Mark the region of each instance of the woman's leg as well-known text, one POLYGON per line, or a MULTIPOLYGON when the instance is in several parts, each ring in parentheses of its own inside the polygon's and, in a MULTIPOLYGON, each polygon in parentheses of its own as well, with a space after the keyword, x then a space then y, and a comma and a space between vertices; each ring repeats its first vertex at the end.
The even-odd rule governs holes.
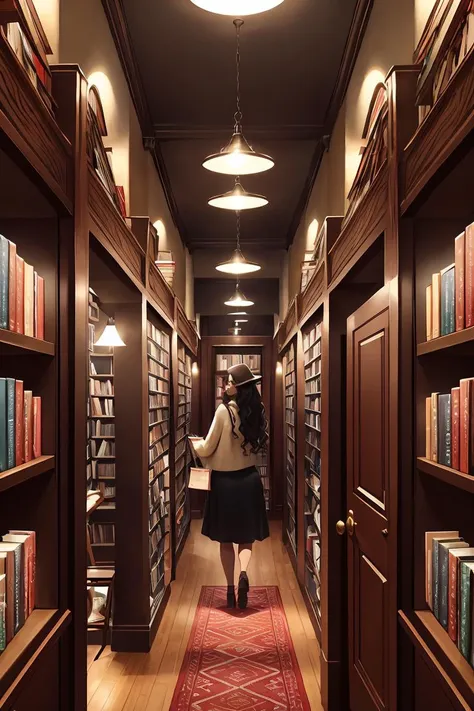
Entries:
POLYGON ((252 549, 253 543, 247 544, 239 544, 238 552, 240 564, 241 572, 247 572, 248 565, 249 565, 252 553, 252 549))
POLYGON ((234 586, 235 553, 234 551, 234 547, 232 543, 220 543, 220 555, 221 561, 226 579, 228 587, 234 586))

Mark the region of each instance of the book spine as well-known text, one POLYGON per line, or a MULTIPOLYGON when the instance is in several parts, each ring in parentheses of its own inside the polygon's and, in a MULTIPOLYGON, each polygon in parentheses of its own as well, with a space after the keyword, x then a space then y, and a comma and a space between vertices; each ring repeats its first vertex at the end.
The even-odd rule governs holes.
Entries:
POLYGON ((432 591, 433 613, 438 621, 440 616, 439 593, 439 542, 433 539, 432 548, 432 591))
POLYGON ((454 266, 452 266, 441 273, 441 330, 440 328, 441 335, 447 335, 455 331, 455 279, 454 266))
POLYGON ((38 275, 36 271, 34 271, 33 276, 33 334, 36 339, 38 336, 38 279, 38 275))
POLYGON ((0 473, 6 471, 7 467, 7 387, 5 378, 0 378, 0 473))
POLYGON ((34 337, 34 271, 32 266, 26 263, 25 262, 24 285, 24 329, 25 335, 34 337))
POLYGON ((16 319, 17 321, 16 332, 24 334, 24 260, 17 255, 16 284, 16 296, 17 300, 16 311, 16 319))
POLYGON ((432 335, 433 339, 440 336, 441 316, 441 273, 434 273, 432 279, 432 335))
POLYGON ((459 612, 458 621, 458 647, 465 658, 469 661, 470 651, 471 613, 470 596, 470 569, 465 563, 461 562, 459 574, 460 574, 459 612))
POLYGON ((10 469, 15 466, 15 380, 10 378, 6 378, 7 398, 7 405, 6 409, 7 421, 7 468, 10 469))
POLYGON ((456 331, 463 330, 465 326, 465 234, 463 231, 455 240, 455 289, 456 311, 456 331))
POLYGON ((460 382, 460 471, 464 473, 468 474, 470 469, 470 414, 470 401, 471 381, 468 379, 462 379, 460 382))
POLYGON ((465 235, 465 321, 466 327, 472 327, 474 324, 474 224, 472 224, 466 228, 465 235))
POLYGON ((447 630, 448 624, 448 586, 449 582, 448 577, 448 561, 449 551, 442 544, 439 548, 439 620, 442 626, 447 630))
POLYGON ((470 613, 471 617, 470 622, 470 642, 469 659, 469 663, 474 666, 474 605, 474 572, 472 569, 470 572, 470 580, 469 601, 470 613))
POLYGON ((9 329, 16 332, 16 244, 12 242, 9 242, 9 329))
POLYGON ((15 633, 15 560, 13 551, 7 552, 7 571, 6 612, 6 633, 7 645, 11 640, 15 633))
POLYGON ((474 471, 474 442, 473 438, 474 434, 474 394, 473 383, 471 380, 471 386, 469 403, 470 407, 469 412, 469 420, 468 424, 469 440, 468 463, 468 473, 472 475, 474 471))
POLYGON ((44 278, 38 275, 38 327, 37 338, 44 340, 45 336, 45 289, 44 278))
POLYGON ((18 381, 17 379, 15 387, 15 421, 16 419, 15 428, 15 463, 17 467, 24 463, 24 396, 23 381, 18 381))
POLYGON ((32 551, 31 566, 30 585, 29 598, 30 614, 35 608, 35 597, 36 575, 36 532, 31 532, 31 541, 32 551))
POLYGON ((432 396, 431 415, 432 413, 431 436, 431 460, 437 463, 438 459, 438 403, 439 393, 433 393, 432 396))
POLYGON ((432 285, 430 284, 426 289, 426 340, 428 341, 432 340, 432 285))
POLYGON ((451 395, 451 467, 457 470, 460 470, 460 387, 452 388, 451 395))
POLYGON ((24 391, 24 418, 25 440, 24 444, 25 448, 25 456, 24 454, 25 463, 31 461, 33 457, 33 431, 32 392, 30 391, 24 391))
POLYGON ((431 450, 432 446, 431 441, 432 414, 431 412, 432 402, 432 397, 426 398, 425 427, 426 432, 425 447, 425 455, 427 459, 431 459, 431 450))
POLYGON ((35 396, 37 397, 33 397, 33 458, 37 458, 41 456, 42 451, 41 444, 41 435, 42 431, 41 424, 41 418, 42 414, 41 405, 41 397, 35 396))
POLYGON ((6 617, 5 613, 6 611, 6 607, 4 599, 0 601, 0 652, 5 650, 6 646, 6 617))
POLYGON ((438 462, 446 466, 451 466, 451 396, 448 394, 441 394, 438 399, 438 410, 439 414, 438 431, 438 462))
POLYGON ((22 603, 21 590, 22 564, 21 566, 21 548, 19 545, 14 551, 14 593, 15 597, 14 606, 15 604, 14 613, 14 633, 17 634, 21 627, 21 617, 20 608, 22 603))
POLYGON ((453 642, 457 643, 457 617, 458 611, 457 607, 458 585, 458 559, 453 555, 449 554, 448 559, 449 594, 448 599, 448 633, 453 642))
POLYGON ((9 308, 8 304, 9 296, 9 270, 8 247, 8 240, 2 235, 0 235, 0 328, 7 329, 9 322, 9 308))

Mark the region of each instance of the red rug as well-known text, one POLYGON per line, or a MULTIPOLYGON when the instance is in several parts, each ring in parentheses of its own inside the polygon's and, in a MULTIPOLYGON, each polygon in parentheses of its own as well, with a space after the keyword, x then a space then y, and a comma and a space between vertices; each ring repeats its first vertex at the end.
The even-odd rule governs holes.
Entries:
POLYGON ((278 587, 256 587, 250 589, 248 609, 244 610, 228 610, 225 606, 227 589, 216 587, 203 587, 187 650, 169 711, 310 711, 310 705, 306 694, 289 631, 278 587))

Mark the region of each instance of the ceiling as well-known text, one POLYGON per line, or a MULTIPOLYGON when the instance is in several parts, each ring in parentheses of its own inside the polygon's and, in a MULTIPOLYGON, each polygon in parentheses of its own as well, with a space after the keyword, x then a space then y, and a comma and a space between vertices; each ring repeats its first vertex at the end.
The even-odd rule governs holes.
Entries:
MULTIPOLYGON (((242 215, 242 243, 272 249, 286 248, 292 238, 315 167, 322 136, 329 131, 328 113, 358 0, 286 0, 283 4, 269 12, 247 18, 242 29, 241 54, 241 89, 244 133, 254 148, 275 158, 275 167, 266 173, 242 179, 245 189, 267 195, 270 205, 242 215)), ((170 202, 183 238, 192 251, 197 248, 227 247, 235 243, 235 214, 207 206, 208 197, 230 190, 234 179, 207 172, 201 165, 206 155, 217 152, 231 137, 235 105, 235 31, 231 19, 200 10, 188 0, 122 0, 134 55, 156 141, 156 148, 170 202)))

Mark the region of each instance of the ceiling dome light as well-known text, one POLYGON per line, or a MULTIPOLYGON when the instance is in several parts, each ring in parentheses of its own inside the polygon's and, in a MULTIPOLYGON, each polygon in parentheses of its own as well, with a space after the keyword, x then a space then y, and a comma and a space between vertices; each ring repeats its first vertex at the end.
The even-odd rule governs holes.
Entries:
POLYGON ((243 311, 239 311, 235 312, 231 312, 227 315, 237 316, 242 315, 248 315, 247 312, 243 311))
POLYGON ((271 169, 274 165, 273 159, 265 154, 254 151, 245 138, 242 129, 242 114, 240 100, 240 30, 243 24, 243 20, 237 19, 233 21, 236 29, 237 44, 236 57, 236 111, 234 115, 234 132, 230 141, 220 152, 207 157, 203 163, 204 167, 213 172, 230 175, 246 175, 260 173, 271 169))
POLYGON ((226 273, 237 275, 246 274, 258 271, 261 269, 260 265, 254 262, 247 261, 240 248, 240 213, 236 212, 237 224, 237 244, 231 259, 216 266, 216 270, 226 273))
POLYGON ((121 338, 119 334, 115 325, 115 321, 113 318, 109 318, 107 324, 98 340, 94 344, 95 346, 104 347, 122 347, 126 345, 121 338))
POLYGON ((248 319, 236 319, 235 322, 235 324, 246 323, 248 323, 248 319))
POLYGON ((239 282, 237 282, 235 292, 229 300, 224 303, 228 306, 239 307, 245 307, 254 305, 254 302, 248 300, 246 296, 240 291, 239 286, 239 282))
POLYGON ((222 209, 232 210, 238 212, 243 210, 260 208, 268 204, 268 200, 263 196, 247 192, 243 187, 237 177, 233 190, 209 199, 208 205, 222 209))
POLYGON ((271 10, 281 4, 285 0, 191 0, 196 6, 202 9, 213 13, 237 17, 245 16, 259 13, 271 10))

